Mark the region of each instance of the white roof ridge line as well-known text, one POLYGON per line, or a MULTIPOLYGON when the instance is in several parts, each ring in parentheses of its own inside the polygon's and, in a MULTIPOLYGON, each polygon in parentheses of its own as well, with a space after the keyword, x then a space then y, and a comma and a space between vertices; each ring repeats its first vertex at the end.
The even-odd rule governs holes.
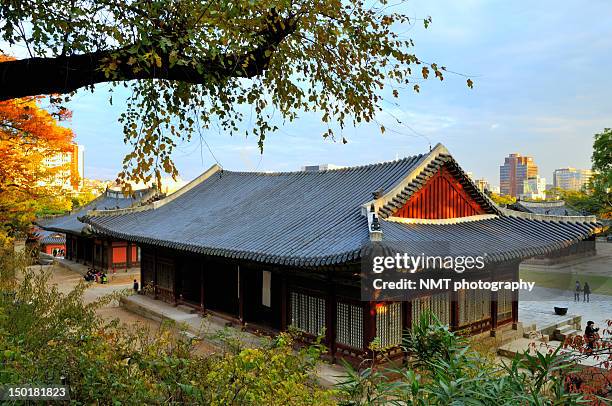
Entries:
POLYGON ((384 192, 384 195, 377 199, 374 199, 362 204, 361 207, 367 210, 373 204, 376 212, 392 199, 402 192, 405 187, 409 184, 434 160, 441 154, 445 154, 451 156, 449 151, 439 142, 435 147, 421 158, 422 160, 417 166, 413 167, 411 171, 396 185, 390 190, 384 192))
POLYGON ((529 213, 510 209, 506 208, 499 208, 504 216, 522 218, 545 221, 554 222, 563 222, 561 221, 578 223, 583 222, 596 222, 597 220, 596 216, 573 216, 551 215, 533 213, 529 213))
POLYGON ((432 219, 410 218, 406 218, 391 216, 381 220, 383 221, 388 221, 397 223, 410 224, 428 224, 443 225, 465 223, 497 218, 501 216, 494 214, 482 214, 464 217, 440 219, 432 219))
POLYGON ((155 201, 146 205, 139 206, 120 209, 102 210, 91 210, 81 217, 102 216, 125 214, 150 210, 154 210, 161 207, 193 189, 216 173, 223 169, 217 164, 213 164, 211 167, 199 176, 172 194, 157 201, 155 201))

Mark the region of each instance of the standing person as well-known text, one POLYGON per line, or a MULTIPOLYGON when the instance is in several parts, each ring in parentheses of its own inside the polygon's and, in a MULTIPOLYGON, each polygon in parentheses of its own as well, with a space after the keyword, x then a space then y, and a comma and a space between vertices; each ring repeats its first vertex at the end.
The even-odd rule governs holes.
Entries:
POLYGON ((576 301, 579 302, 580 300, 580 296, 581 286, 579 281, 577 280, 575 284, 575 288, 574 299, 575 303, 576 301))
POLYGON ((593 350, 594 346, 594 343, 597 339, 597 335, 596 335, 599 330, 599 328, 595 328, 594 326, 594 322, 592 321, 588 321, 585 330, 585 338, 587 346, 589 349, 593 350))
POLYGON ((135 293, 138 293, 139 288, 139 284, 137 280, 135 278, 133 284, 133 289, 135 293))
POLYGON ((583 291, 584 293, 583 298, 583 302, 590 302, 590 296, 591 290, 589 285, 587 281, 586 283, 585 281, 583 291))

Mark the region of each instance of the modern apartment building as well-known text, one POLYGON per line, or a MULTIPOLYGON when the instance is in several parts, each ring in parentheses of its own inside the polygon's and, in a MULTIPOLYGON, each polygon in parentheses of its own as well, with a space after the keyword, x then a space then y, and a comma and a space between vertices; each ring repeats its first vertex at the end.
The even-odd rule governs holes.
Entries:
POLYGON ((538 167, 534 162, 532 157, 526 156, 522 156, 518 153, 514 153, 506 157, 503 165, 500 166, 500 193, 503 195, 509 195, 515 197, 524 194, 524 181, 530 178, 536 177, 538 174, 538 167))
POLYGON ((542 200, 546 198, 546 179, 540 177, 536 175, 535 177, 529 177, 523 181, 523 192, 519 196, 521 200, 542 200))
POLYGON ((74 192, 78 192, 82 189, 84 176, 84 146, 73 143, 71 149, 65 152, 59 152, 44 159, 43 164, 50 168, 57 168, 52 179, 47 180, 43 183, 49 186, 57 187, 74 192))
POLYGON ((570 167, 557 169, 553 173, 553 181, 554 187, 566 190, 578 191, 587 186, 593 174, 590 169, 578 169, 570 167))

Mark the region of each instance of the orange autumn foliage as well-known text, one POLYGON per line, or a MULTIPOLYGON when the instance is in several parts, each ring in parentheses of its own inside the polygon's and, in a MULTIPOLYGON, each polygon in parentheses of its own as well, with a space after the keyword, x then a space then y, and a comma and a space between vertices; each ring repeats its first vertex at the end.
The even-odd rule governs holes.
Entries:
MULTIPOLYGON (((74 137, 72 130, 59 125, 58 121, 70 117, 69 111, 62 109, 53 114, 40 106, 41 97, 30 97, 0 102, 0 246, 6 238, 24 233, 42 205, 46 204, 61 192, 48 185, 48 181, 54 177, 58 171, 66 169, 61 166, 51 168, 43 164, 45 160, 59 153, 69 151, 74 137)), ((0 61, 8 58, 0 54, 0 61)))

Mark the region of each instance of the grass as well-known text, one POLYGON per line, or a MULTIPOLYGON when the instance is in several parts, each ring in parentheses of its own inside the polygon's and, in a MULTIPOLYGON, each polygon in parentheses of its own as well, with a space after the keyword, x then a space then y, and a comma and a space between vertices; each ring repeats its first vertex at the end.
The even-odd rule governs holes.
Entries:
POLYGON ((526 281, 535 282, 537 287, 553 288, 571 291, 575 290, 575 281, 579 280, 582 287, 586 281, 590 285, 592 294, 612 295, 612 277, 600 275, 579 274, 581 275, 560 272, 540 271, 520 269, 520 278, 526 281))

